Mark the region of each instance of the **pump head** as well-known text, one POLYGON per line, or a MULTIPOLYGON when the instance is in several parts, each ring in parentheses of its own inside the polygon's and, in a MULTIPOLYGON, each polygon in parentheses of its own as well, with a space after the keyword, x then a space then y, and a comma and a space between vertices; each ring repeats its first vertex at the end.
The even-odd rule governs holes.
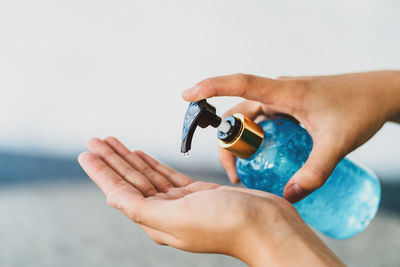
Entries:
POLYGON ((187 153, 191 148, 191 144, 194 133, 197 127, 205 128, 209 126, 218 127, 221 123, 222 119, 216 114, 216 108, 208 103, 205 99, 195 102, 190 103, 185 115, 183 127, 182 138, 181 153, 187 153))
POLYGON ((246 117, 241 114, 235 114, 226 118, 223 121, 216 113, 216 108, 203 99, 197 102, 190 103, 185 115, 183 126, 181 150, 182 153, 187 153, 191 148, 191 144, 194 133, 197 127, 205 128, 211 125, 212 127, 217 128, 218 126, 218 137, 220 147, 224 148, 231 152, 236 156, 243 158, 248 158, 255 152, 260 145, 263 139, 263 131, 261 127, 246 117))

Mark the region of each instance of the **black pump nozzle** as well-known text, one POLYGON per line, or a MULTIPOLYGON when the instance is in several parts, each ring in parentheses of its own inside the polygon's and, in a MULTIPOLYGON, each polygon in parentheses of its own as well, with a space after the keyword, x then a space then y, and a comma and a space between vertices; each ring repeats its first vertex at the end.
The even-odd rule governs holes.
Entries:
POLYGON ((194 133, 198 125, 202 128, 205 128, 211 125, 215 128, 221 124, 221 119, 216 113, 216 108, 208 103, 205 99, 195 102, 190 103, 185 115, 182 136, 181 153, 187 153, 191 148, 191 144, 194 133))

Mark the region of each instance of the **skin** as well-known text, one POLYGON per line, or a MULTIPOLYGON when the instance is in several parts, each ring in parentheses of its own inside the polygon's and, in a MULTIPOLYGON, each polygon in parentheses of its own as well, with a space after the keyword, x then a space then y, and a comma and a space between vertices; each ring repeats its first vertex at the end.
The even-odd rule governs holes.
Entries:
MULTIPOLYGON (((387 121, 400 122, 400 71, 377 71, 371 72, 327 76, 305 77, 284 77, 273 79, 244 74, 238 74, 211 78, 201 81, 193 87, 183 92, 182 97, 186 100, 192 102, 216 96, 238 96, 247 99, 230 110, 223 117, 236 113, 241 113, 252 119, 261 118, 276 113, 282 113, 289 114, 300 122, 310 134, 313 140, 313 148, 306 162, 287 183, 283 192, 286 199, 293 203, 298 201, 323 185, 337 164, 349 153, 369 140, 387 121)), ((234 156, 225 150, 220 149, 220 161, 232 183, 238 183, 239 179, 235 167, 234 156)))
POLYGON ((262 191, 239 188, 195 181, 189 177, 170 168, 141 151, 130 151, 114 137, 104 139, 92 138, 87 145, 89 152, 82 153, 78 159, 83 169, 105 194, 109 205, 120 210, 123 214, 136 223, 158 244, 171 246, 183 250, 194 252, 219 253, 233 256, 252 266, 344 266, 342 262, 334 255, 303 221, 292 205, 284 199, 262 191))
MULTIPOLYGON (((126 216, 141 227, 156 243, 194 252, 220 253, 233 256, 252 266, 344 266, 342 262, 334 255, 303 221, 289 201, 296 202, 324 184, 336 164, 348 153, 364 143, 375 134, 386 121, 400 122, 400 71, 382 71, 376 72, 314 77, 285 77, 273 79, 241 74, 211 78, 203 81, 183 93, 183 98, 191 102, 214 96, 239 96, 248 99, 227 112, 225 116, 238 112, 255 119, 274 113, 285 113, 295 117, 308 131, 314 140, 314 146, 308 160, 286 185, 284 193, 286 199, 261 191, 195 181, 163 164, 141 151, 130 151, 114 137, 104 139, 92 138, 87 145, 89 152, 82 153, 78 160, 84 170, 105 194, 109 205, 120 210, 126 216)), ((233 156, 222 149, 219 156, 232 182, 238 182, 233 156)))

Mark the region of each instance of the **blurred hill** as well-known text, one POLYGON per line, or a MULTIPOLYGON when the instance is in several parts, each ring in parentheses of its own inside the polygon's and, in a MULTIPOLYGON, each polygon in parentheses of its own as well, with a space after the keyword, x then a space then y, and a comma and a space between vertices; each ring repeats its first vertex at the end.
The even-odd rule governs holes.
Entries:
MULTIPOLYGON (((8 152, 3 152, 0 152, 0 187, 3 185, 24 185, 28 186, 37 183, 52 183, 61 181, 66 182, 87 181, 89 179, 80 167, 75 157, 61 157, 46 155, 24 154, 8 152)), ((378 174, 381 182, 382 190, 382 197, 381 208, 391 210, 400 213, 400 195, 397 193, 400 192, 400 178, 396 177, 382 177, 378 174)), ((227 179, 223 171, 219 168, 210 167, 206 168, 200 165, 196 168, 189 166, 172 164, 172 167, 182 172, 195 178, 200 177, 209 181, 213 181, 219 183, 227 183, 227 179)))

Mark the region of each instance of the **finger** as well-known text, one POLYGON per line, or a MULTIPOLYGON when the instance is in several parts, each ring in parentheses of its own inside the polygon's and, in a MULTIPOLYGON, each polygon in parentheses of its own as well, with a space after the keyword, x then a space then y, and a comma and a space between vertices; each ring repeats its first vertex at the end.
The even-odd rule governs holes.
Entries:
POLYGON ((323 186, 330 175, 341 158, 336 148, 333 143, 327 142, 325 143, 316 145, 311 152, 308 159, 305 163, 286 184, 283 194, 286 199, 292 203, 294 203, 302 199, 315 190, 323 186))
MULTIPOLYGON (((262 114, 262 108, 261 110, 262 105, 260 102, 247 100, 240 103, 229 110, 223 115, 224 118, 230 115, 237 113, 241 113, 247 117, 253 119, 262 114)), ((219 159, 222 166, 224 168, 229 179, 233 184, 239 183, 239 178, 236 171, 235 158, 233 154, 224 149, 220 148, 219 151, 219 159)))
POLYGON ((231 182, 231 183, 236 184, 240 183, 239 182, 239 178, 236 169, 235 158, 233 154, 226 150, 221 148, 219 148, 219 160, 226 173, 226 174, 231 182))
POLYGON ((175 186, 165 177, 160 173, 156 171, 140 157, 137 151, 133 152, 124 146, 119 140, 114 137, 109 137, 104 140, 108 144, 122 157, 131 165, 149 179, 154 186, 161 192, 167 192, 171 188, 175 186))
POLYGON ((171 168, 166 165, 161 163, 149 155, 141 151, 137 151, 137 154, 145 161, 155 170, 160 173, 165 177, 173 184, 178 187, 181 187, 186 186, 194 182, 194 180, 187 176, 171 168))
POLYGON ((164 200, 152 197, 146 198, 134 187, 120 176, 101 159, 92 153, 89 152, 85 152, 79 155, 78 160, 82 167, 89 176, 100 188, 107 195, 108 204, 113 207, 119 209, 130 219, 135 222, 164 232, 163 229, 167 229, 176 223, 176 217, 170 215, 175 214, 179 214, 179 205, 174 204, 176 200, 164 200))
POLYGON ((129 193, 129 194, 133 194, 143 198, 142 192, 140 192, 120 176, 112 169, 102 160, 97 156, 89 152, 84 152, 79 155, 78 160, 81 166, 88 175, 100 188, 104 192, 107 197, 114 192, 120 192, 125 191, 129 193))
POLYGON ((122 158, 112 149, 103 141, 97 138, 92 138, 87 145, 89 151, 98 156, 106 162, 112 169, 146 196, 151 196, 158 192, 151 182, 139 171, 132 166, 126 161, 122 158))
POLYGON ((272 102, 276 94, 285 88, 283 80, 276 80, 245 74, 235 74, 233 75, 221 76, 207 79, 200 82, 193 87, 183 92, 182 97, 187 101, 194 102, 199 100, 216 96, 237 96, 252 100, 262 101, 265 103, 272 102))

